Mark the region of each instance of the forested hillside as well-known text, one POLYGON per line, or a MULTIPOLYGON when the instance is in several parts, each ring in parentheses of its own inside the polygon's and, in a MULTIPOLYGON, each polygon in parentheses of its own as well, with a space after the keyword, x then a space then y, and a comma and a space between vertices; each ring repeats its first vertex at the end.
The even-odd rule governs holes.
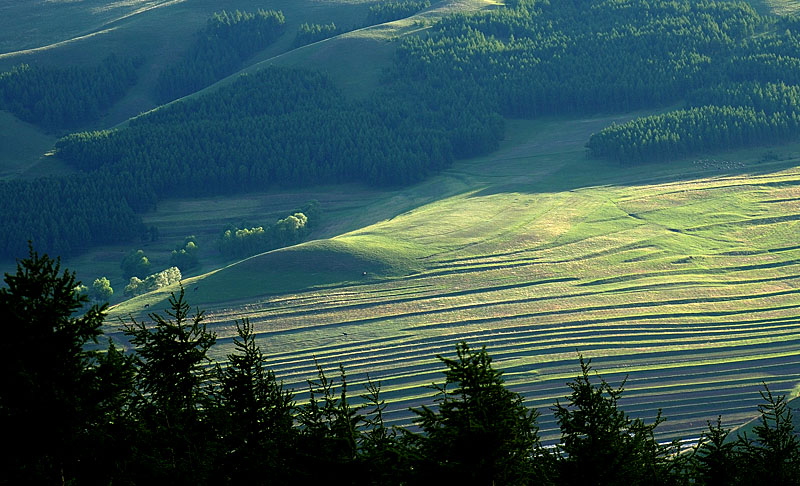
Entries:
POLYGON ((492 99, 502 114, 520 116, 629 110, 672 103, 684 97, 689 90, 705 85, 721 75, 720 68, 743 42, 765 26, 761 18, 744 2, 690 2, 600 1, 568 0, 555 2, 509 1, 506 7, 483 14, 451 16, 433 27, 431 36, 408 38, 401 48, 397 70, 441 96, 454 96, 460 82, 480 88, 480 96, 492 99))
POLYGON ((178 62, 164 69, 159 75, 156 85, 156 96, 162 104, 203 88, 241 68, 245 60, 274 41, 283 33, 285 20, 282 12, 261 10, 254 13, 237 11, 229 12, 223 10, 208 20, 206 28, 202 31, 197 33, 195 41, 178 62))
POLYGON ((397 75, 407 74, 431 96, 443 99, 463 95, 491 100, 500 114, 524 117, 555 114, 629 111, 637 108, 664 106, 690 98, 690 108, 603 130, 589 141, 588 147, 593 155, 610 157, 626 163, 669 158, 715 149, 779 142, 798 136, 795 93, 800 63, 800 44, 797 39, 795 20, 762 18, 744 2, 533 2, 521 1, 487 14, 448 17, 437 25, 430 36, 410 38, 401 46, 397 75), (782 87, 780 107, 739 95, 743 81, 759 97, 769 96, 778 82, 782 87))
POLYGON ((0 205, 3 209, 0 215, 4 228, 0 235, 0 247, 5 255, 23 255, 29 239, 34 239, 45 247, 68 254, 84 251, 94 245, 103 244, 132 239, 142 230, 140 217, 133 211, 127 201, 123 185, 109 186, 108 181, 87 175, 58 178, 41 178, 33 180, 16 180, 0 183, 0 205))
POLYGON ((83 171, 128 172, 142 178, 158 196, 198 193, 222 193, 262 188, 271 184, 309 185, 322 182, 362 181, 377 184, 407 183, 447 164, 453 158, 445 131, 434 131, 432 124, 413 123, 420 120, 408 108, 406 117, 402 105, 379 106, 375 103, 353 102, 344 98, 327 77, 315 72, 269 68, 240 78, 237 82, 202 97, 181 102, 133 120, 123 129, 70 135, 57 144, 59 156, 83 171), (382 117, 381 109, 394 111, 394 118, 382 117))
MULTIPOLYGON (((409 184, 446 166, 457 156, 465 156, 490 150, 502 133, 502 122, 497 116, 463 104, 452 104, 438 111, 420 109, 408 93, 387 92, 366 101, 347 100, 325 75, 308 71, 270 68, 240 78, 237 82, 196 99, 182 101, 131 121, 126 128, 69 135, 57 144, 59 156, 108 189, 91 201, 75 196, 75 204, 99 206, 110 212, 109 221, 153 208, 159 198, 203 194, 230 194, 278 186, 294 187, 333 182, 361 182, 377 185, 409 184)), ((55 215, 33 209, 61 200, 59 193, 29 199, 26 189, 40 182, 11 183, 3 194, 10 199, 20 196, 22 201, 8 204, 29 204, 31 220, 42 219, 40 224, 27 225, 7 212, 3 217, 7 229, 2 254, 16 255, 30 237, 52 251, 68 252, 84 242, 95 241, 94 232, 121 239, 138 230, 122 233, 106 224, 89 221, 85 210, 78 211, 70 204, 61 206, 55 215), (89 234, 77 231, 77 227, 89 228, 89 234), (44 233, 34 232, 34 228, 45 228, 44 233)))
MULTIPOLYGON (((588 140, 589 153, 629 163, 671 158, 706 150, 784 141, 796 136, 795 86, 800 58, 800 46, 794 33, 797 21, 759 16, 746 2, 544 1, 521 0, 485 12, 448 16, 422 34, 404 38, 380 89, 363 101, 347 100, 328 77, 316 73, 270 69, 254 73, 206 94, 147 114, 118 129, 73 134, 58 142, 58 156, 110 189, 95 201, 113 212, 145 212, 167 195, 226 194, 278 186, 295 187, 327 182, 359 182, 380 186, 412 183, 447 166, 455 159, 493 151, 503 136, 503 116, 532 117, 580 113, 617 112, 689 102, 687 108, 605 129, 588 140)), ((181 62, 162 73, 164 100, 197 89, 233 70, 249 55, 280 32, 283 22, 281 13, 260 11, 256 14, 223 12, 214 17, 181 62)), ((122 237, 124 233, 93 224, 81 214, 65 207, 60 221, 75 221, 81 224, 34 224, 35 233, 6 217, 9 241, 41 240, 44 249, 68 251, 87 239, 82 228, 122 237), (47 246, 56 241, 65 241, 63 246, 47 246)), ((425 4, 392 2, 376 5, 370 14, 376 22, 393 10, 405 14, 425 4)), ((0 253, 11 256, 20 250, 19 244, 5 243, 0 253)), ((19 185, 2 191, 27 199, 19 185)), ((57 204, 31 199, 28 207, 57 204)))
POLYGON ((112 55, 93 68, 77 67, 58 69, 60 68, 34 67, 24 64, 4 73, 0 73, 0 108, 10 111, 23 120, 51 129, 70 128, 93 121, 106 109, 121 98, 136 81, 136 61, 129 59, 122 59, 112 55))

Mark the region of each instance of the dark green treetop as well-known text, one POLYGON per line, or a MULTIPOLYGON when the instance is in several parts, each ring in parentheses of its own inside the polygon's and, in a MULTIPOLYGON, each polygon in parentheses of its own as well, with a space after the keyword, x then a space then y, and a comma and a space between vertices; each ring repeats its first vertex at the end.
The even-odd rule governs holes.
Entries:
POLYGON ((4 338, 0 342, 4 365, 0 387, 0 429, 7 444, 11 445, 2 456, 0 464, 0 484, 58 483, 94 473, 85 467, 96 455, 97 436, 102 435, 110 413, 124 393, 126 359, 119 359, 113 347, 106 354, 87 348, 87 344, 97 344, 107 305, 89 307, 82 315, 77 315, 89 301, 86 295, 75 290, 79 285, 74 273, 61 270, 60 260, 39 254, 29 247, 29 257, 18 261, 16 274, 5 274, 5 286, 0 289, 0 310, 4 324, 4 338))
POLYGON ((570 485, 644 485, 675 484, 675 471, 680 465, 674 459, 677 445, 662 445, 655 440, 654 430, 663 420, 660 410, 654 422, 650 425, 639 419, 633 419, 617 406, 624 389, 624 381, 618 388, 614 388, 601 378, 599 384, 591 383, 591 361, 580 356, 581 372, 568 386, 573 390, 565 406, 557 401, 554 411, 562 433, 558 449, 561 456, 559 463, 559 484, 570 485))
POLYGON ((418 416, 415 421, 423 433, 414 435, 415 448, 418 455, 420 480, 439 481, 466 484, 527 484, 541 481, 547 457, 540 445, 537 422, 538 411, 524 407, 521 396, 505 388, 502 373, 491 366, 492 360, 485 348, 475 351, 464 342, 457 345, 455 359, 437 356, 446 365, 444 385, 434 384, 438 407, 411 409, 418 416))

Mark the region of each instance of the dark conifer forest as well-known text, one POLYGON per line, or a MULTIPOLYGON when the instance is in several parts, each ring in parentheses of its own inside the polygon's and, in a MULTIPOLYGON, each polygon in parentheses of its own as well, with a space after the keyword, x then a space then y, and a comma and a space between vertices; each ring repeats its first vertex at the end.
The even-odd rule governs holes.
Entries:
POLYGON ((408 17, 424 9, 428 8, 432 5, 429 0, 406 0, 404 1, 388 1, 380 2, 370 7, 366 23, 369 25, 380 23, 388 22, 408 17))
POLYGON ((129 350, 101 342, 105 305, 87 307, 88 298, 75 290, 79 282, 55 260, 32 250, 0 289, 0 310, 6 319, 6 333, 0 349, 7 363, 0 392, 0 426, 10 447, 1 457, 0 484, 304 484, 319 480, 321 473, 333 484, 416 484, 577 485, 800 484, 800 442, 786 398, 763 390, 759 418, 751 433, 736 434, 711 421, 695 446, 657 442, 654 433, 664 417, 648 423, 627 414, 619 405, 625 383, 611 386, 593 369, 590 359, 576 355, 576 376, 566 384, 563 399, 553 404, 561 438, 554 444, 543 444, 538 433, 537 410, 524 406, 521 396, 504 387, 503 373, 493 367, 490 352, 459 343, 454 354, 439 357, 443 374, 435 382, 426 404, 414 409, 416 428, 400 429, 385 424, 380 383, 370 381, 363 390, 348 386, 345 362, 336 370, 320 368, 306 391, 286 389, 267 365, 248 319, 237 322, 238 335, 226 363, 214 363, 207 356, 218 338, 205 327, 203 311, 192 312, 183 291, 173 295, 166 313, 153 313, 145 320, 130 319, 124 324, 129 350))
POLYGON ((261 10, 254 13, 237 11, 229 12, 223 10, 208 20, 206 28, 202 31, 197 33, 195 41, 178 62, 164 69, 159 75, 156 85, 156 96, 162 104, 203 88, 231 74, 242 67, 243 63, 257 52, 276 40, 283 33, 285 20, 282 12, 261 10))
MULTIPOLYGON (((57 155, 85 175, 59 182, 69 188, 88 177, 104 191, 84 190, 60 205, 41 189, 45 181, 2 183, 2 204, 27 207, 25 225, 7 211, 0 220, 5 229, 0 254, 17 256, 30 238, 43 249, 67 255, 102 241, 124 241, 139 232, 137 216, 165 197, 203 193, 228 194, 277 187, 311 186, 320 182, 356 182, 379 186, 411 184, 446 167, 454 160, 494 151, 504 134, 503 116, 520 117, 617 112, 678 105, 675 110, 601 130, 587 141, 588 154, 630 164, 653 162, 720 149, 791 140, 797 135, 797 93, 800 52, 795 19, 760 16, 746 2, 544 1, 518 0, 485 12, 447 16, 424 33, 401 40, 395 59, 380 88, 364 100, 350 100, 323 74, 280 68, 266 68, 196 98, 184 100, 136 118, 123 128, 70 134, 59 142, 57 155), (37 221, 47 208, 58 206, 55 217, 37 221), (98 210, 107 215, 101 219, 92 216, 98 210)), ((281 12, 222 12, 214 16, 181 61, 161 73, 159 91, 164 101, 197 90, 241 67, 244 60, 280 35, 284 22, 281 12)), ((58 75, 23 66, 2 76, 3 93, 16 93, 21 85, 36 84, 32 99, 5 94, 15 113, 50 124, 82 119, 84 115, 68 107, 74 102, 60 97, 58 75), (42 109, 51 99, 58 99, 45 121, 42 109)), ((98 99, 99 109, 122 92, 134 75, 130 64, 109 57, 100 69, 115 81, 96 75, 96 83, 71 92, 98 99)), ((426 7, 413 2, 374 5, 370 15, 377 21, 426 7)), ((330 30, 307 27, 305 35, 315 38, 330 30)))
POLYGON ((306 45, 338 35, 344 31, 335 25, 336 24, 332 22, 328 24, 315 24, 303 23, 298 27, 293 46, 298 47, 306 45))
POLYGON ((136 67, 138 60, 124 59, 111 55, 101 62, 98 66, 62 68, 38 67, 22 64, 5 73, 0 73, 0 108, 8 110, 21 119, 53 130, 76 127, 93 121, 123 96, 126 92, 137 80, 136 67))

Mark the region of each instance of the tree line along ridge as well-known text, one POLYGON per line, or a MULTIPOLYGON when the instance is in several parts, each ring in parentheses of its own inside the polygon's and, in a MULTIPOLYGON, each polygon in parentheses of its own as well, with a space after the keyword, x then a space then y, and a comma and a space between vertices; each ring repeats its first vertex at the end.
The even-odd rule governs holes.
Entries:
MULTIPOLYGON (((791 17, 761 16, 744 2, 611 0, 566 0, 557 2, 521 0, 484 12, 446 16, 423 34, 404 38, 381 86, 365 100, 349 100, 324 74, 269 67, 194 99, 183 100, 134 119, 125 128, 69 134, 58 143, 56 155, 80 171, 72 180, 59 182, 66 190, 49 196, 50 181, 13 181, 0 184, 2 203, 25 212, 23 218, 0 216, 6 232, 0 244, 1 255, 23 255, 26 241, 32 238, 45 250, 67 255, 106 241, 124 241, 139 231, 140 214, 153 208, 160 198, 210 192, 217 194, 311 185, 321 182, 359 182, 377 186, 411 184, 450 165, 453 160, 492 152, 504 135, 503 117, 530 117, 619 112, 684 104, 682 108, 601 130, 587 141, 588 154, 630 164, 657 162, 723 148, 788 141, 797 136, 797 91, 800 61, 799 22, 791 17), (90 180, 89 189, 75 189, 90 180)), ((198 39, 212 38, 249 46, 257 25, 269 26, 262 37, 272 39, 283 25, 281 12, 225 13, 213 18, 198 39)), ((195 65, 210 73, 214 62, 197 55, 195 65)))

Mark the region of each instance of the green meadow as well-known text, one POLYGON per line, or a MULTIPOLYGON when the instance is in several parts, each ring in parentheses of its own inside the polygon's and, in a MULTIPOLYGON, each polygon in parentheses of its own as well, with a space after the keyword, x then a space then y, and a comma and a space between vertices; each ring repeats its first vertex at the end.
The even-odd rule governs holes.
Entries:
MULTIPOLYGON (((658 428, 662 438, 695 437, 720 413, 726 425, 742 424, 756 414, 762 382, 778 393, 798 395, 800 327, 800 143, 717 154, 631 168, 587 157, 584 145, 592 133, 640 114, 533 121, 507 120, 507 133, 500 149, 488 156, 456 162, 451 168, 414 186, 388 191, 353 185, 291 190, 273 189, 239 196, 165 200, 143 220, 159 229, 160 241, 99 248, 64 261, 86 283, 106 274, 116 290, 106 332, 123 343, 120 321, 163 310, 176 286, 123 301, 119 261, 130 248, 143 248, 157 266, 165 267, 171 248, 190 233, 199 236, 201 268, 182 280, 190 303, 205 312, 206 321, 219 337, 212 357, 222 361, 231 350, 236 321, 248 317, 258 330, 259 342, 278 378, 301 394, 315 375, 315 359, 331 373, 343 362, 354 391, 369 378, 381 382, 392 424, 409 424, 409 407, 431 402, 430 382, 442 380, 437 354, 451 354, 459 340, 487 348, 510 386, 540 411, 544 438, 557 437, 551 406, 568 392, 565 383, 577 375, 579 354, 592 359, 596 369, 613 385, 627 378, 623 408, 631 414, 652 419, 660 408, 668 420, 658 428), (309 242, 236 261, 223 261, 214 246, 225 224, 272 222, 312 199, 320 200, 324 213, 309 242)), ((23 62, 53 65, 95 63, 109 52, 134 56, 148 52, 137 85, 91 128, 108 128, 156 107, 151 92, 159 70, 176 59, 220 3, 205 0, 55 1, 3 3, 0 70, 23 62)), ((275 0, 266 5, 240 0, 226 3, 225 9, 267 7, 284 11, 287 33, 253 59, 244 72, 269 65, 316 68, 327 72, 349 96, 360 97, 376 87, 400 37, 421 32, 446 13, 493 7, 485 0, 441 1, 414 17, 354 31, 296 49, 290 48, 298 25, 306 21, 351 26, 365 17, 369 1, 275 0)), ((57 138, 2 112, 0 116, 0 175, 1 179, 63 173, 69 169, 47 155, 57 138)), ((764 0, 761 9, 792 9, 792 2, 764 0)))
MULTIPOLYGON (((532 122, 511 120, 504 146, 491 156, 459 162, 447 171, 408 189, 367 194, 355 208, 329 195, 331 211, 316 239, 293 247, 268 252, 183 281, 191 304, 206 311, 206 320, 220 338, 214 357, 221 360, 229 352, 236 319, 249 318, 257 327, 261 344, 278 376, 300 393, 315 373, 314 359, 332 372, 342 362, 353 384, 380 379, 395 423, 404 424, 412 417, 407 408, 430 400, 429 383, 439 379, 440 367, 435 354, 450 354, 459 340, 486 346, 511 387, 544 413, 541 423, 547 437, 554 437, 555 424, 548 408, 566 393, 565 383, 576 373, 578 353, 593 359, 596 369, 613 384, 627 378, 626 411, 652 419, 660 407, 668 421, 660 427, 663 438, 694 437, 719 413, 729 426, 744 422, 755 413, 762 381, 777 393, 794 393, 800 378, 798 309, 800 305, 798 223, 800 219, 800 145, 715 154, 664 165, 629 168, 586 158, 583 145, 589 134, 612 121, 607 117, 532 122)), ((164 309, 171 288, 123 302, 112 309, 109 323, 119 333, 119 319, 164 309)))

